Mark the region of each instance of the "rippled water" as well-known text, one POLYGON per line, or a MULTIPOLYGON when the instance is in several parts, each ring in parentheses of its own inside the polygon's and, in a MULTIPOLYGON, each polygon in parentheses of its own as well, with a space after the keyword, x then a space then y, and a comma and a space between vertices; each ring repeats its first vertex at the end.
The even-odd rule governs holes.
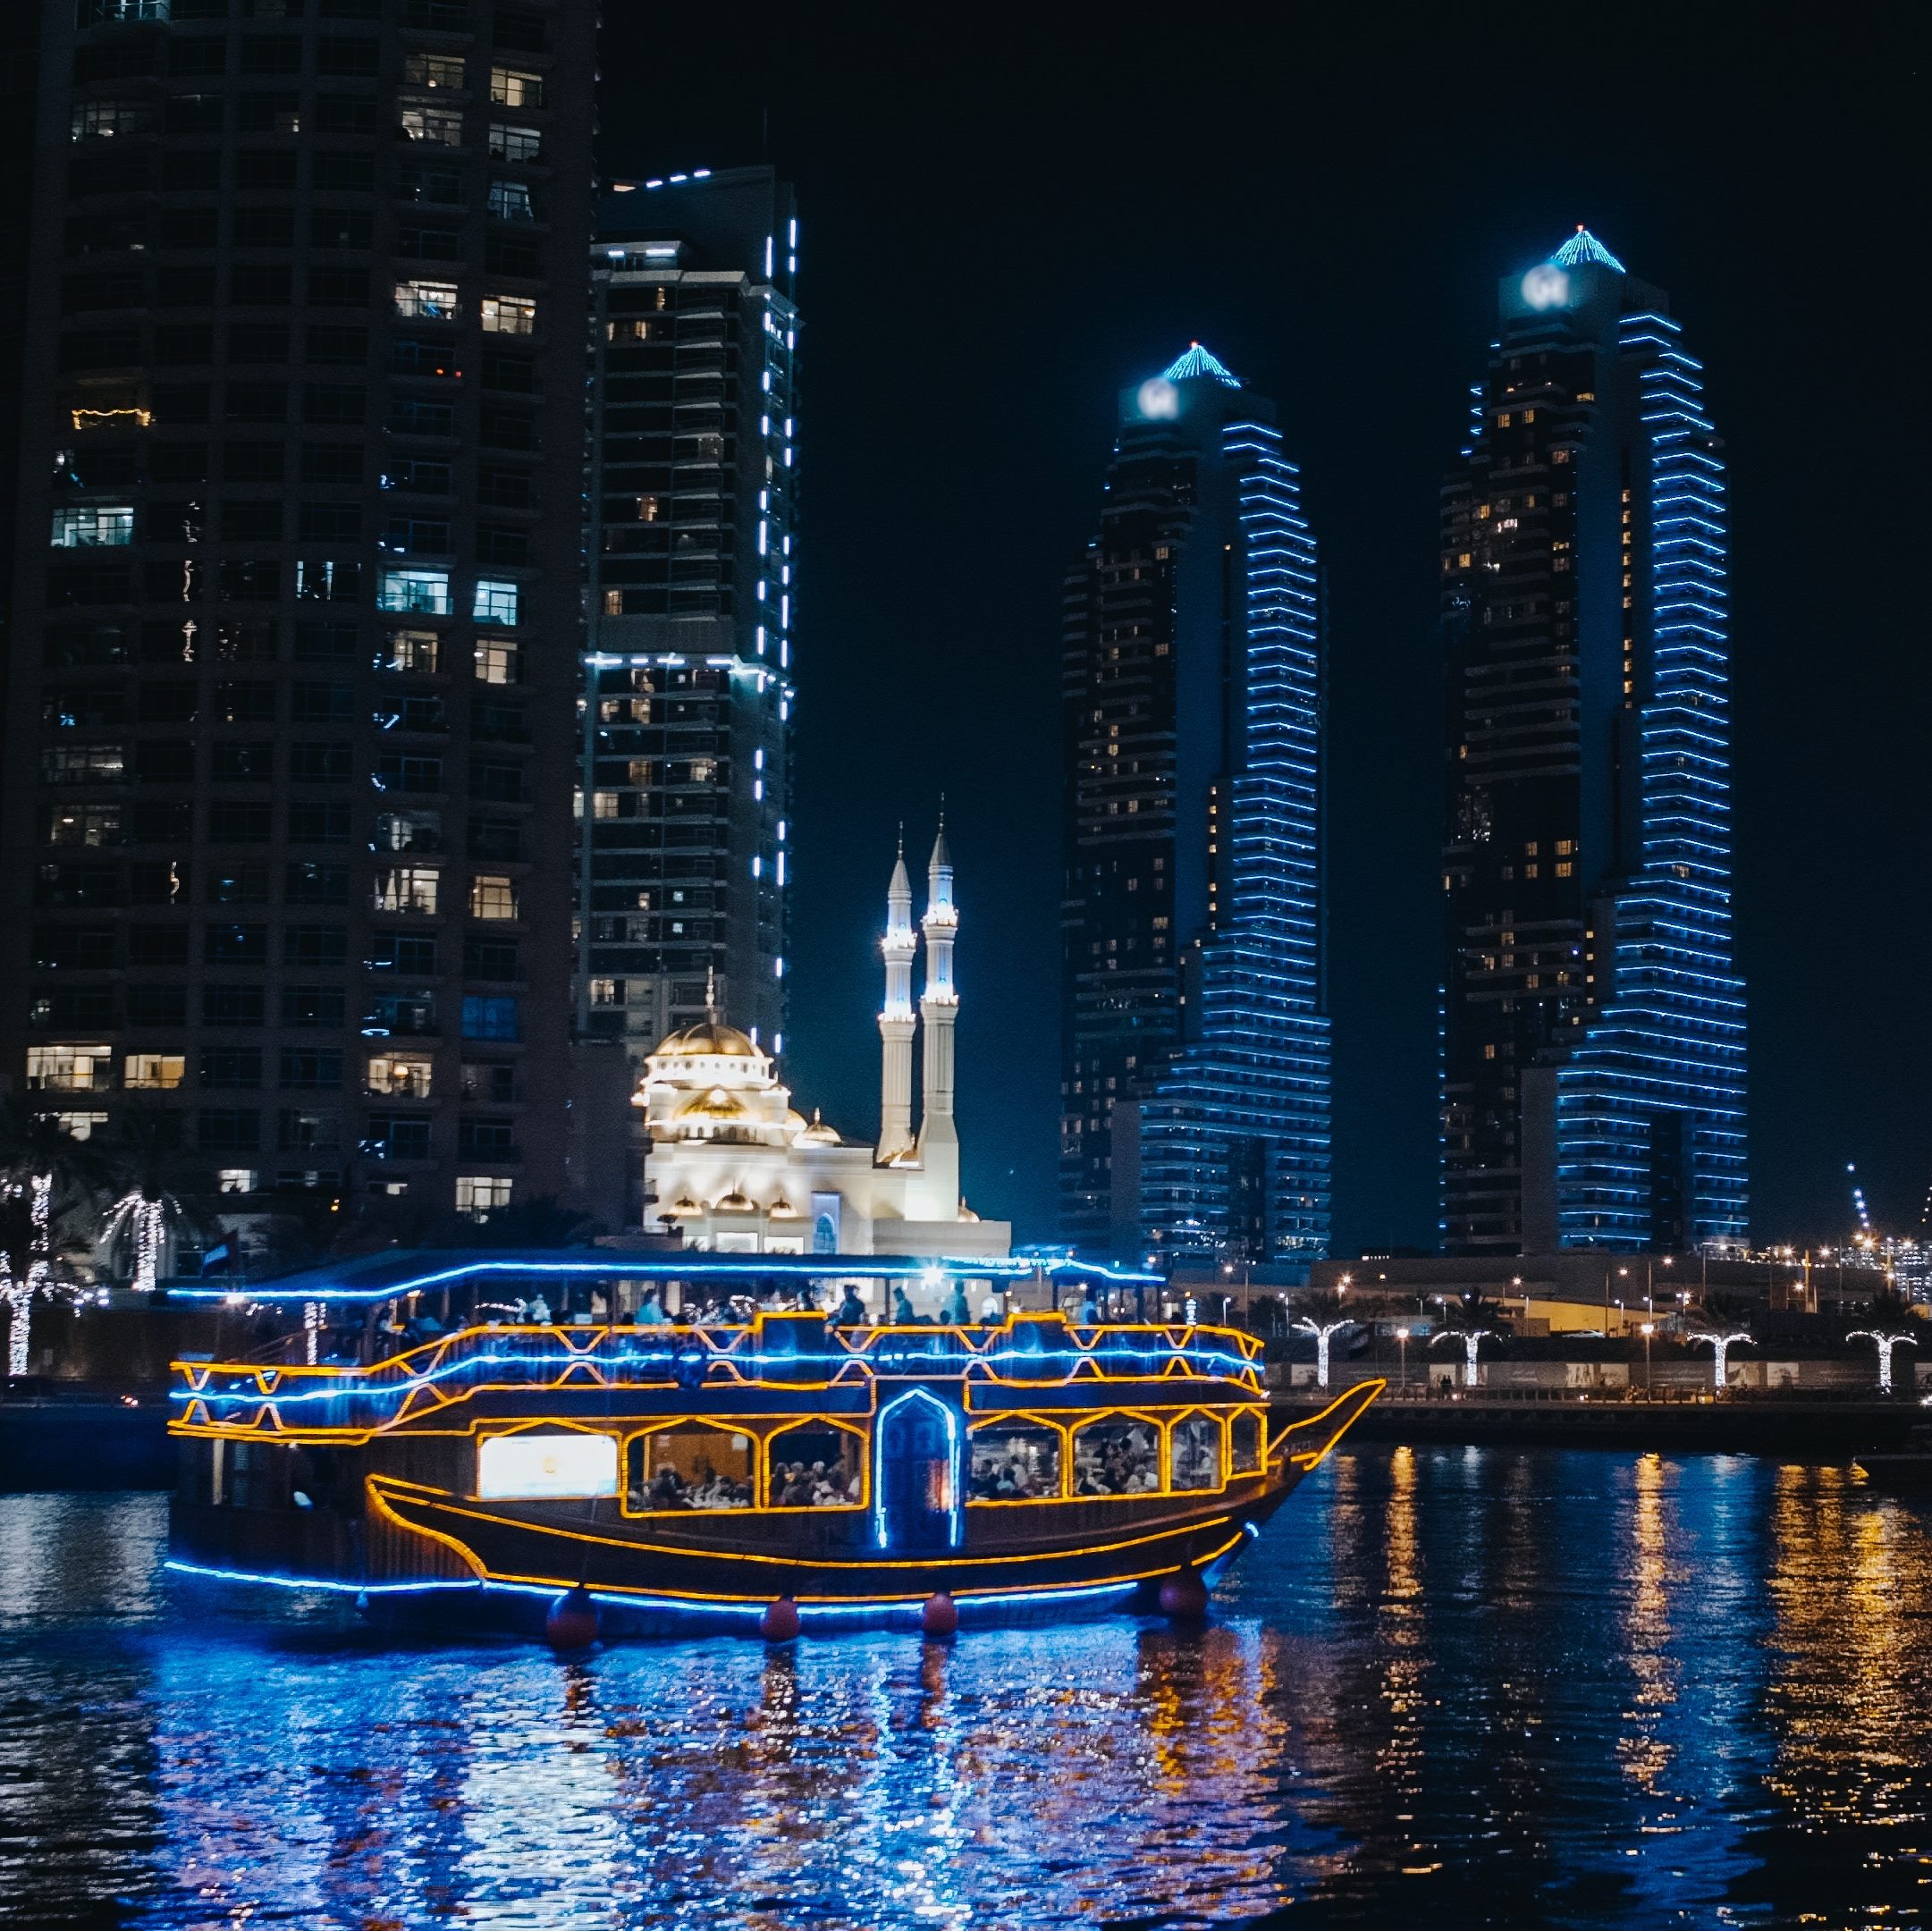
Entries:
POLYGON ((741 1640, 618 1647, 569 1663, 530 1647, 399 1648, 367 1638, 336 1603, 270 1602, 271 1621, 238 1621, 223 1596, 161 1573, 165 1502, 156 1497, 0 1497, 0 1924, 107 1927, 498 1927, 953 1926, 1917 1924, 1932 1918, 1932 1513, 1866 1491, 1848 1472, 1754 1462, 1468 1449, 1337 1455, 1278 1516, 1203 1632, 1115 1622, 1057 1632, 970 1632, 945 1649, 904 1635, 817 1638, 780 1653, 741 1640))

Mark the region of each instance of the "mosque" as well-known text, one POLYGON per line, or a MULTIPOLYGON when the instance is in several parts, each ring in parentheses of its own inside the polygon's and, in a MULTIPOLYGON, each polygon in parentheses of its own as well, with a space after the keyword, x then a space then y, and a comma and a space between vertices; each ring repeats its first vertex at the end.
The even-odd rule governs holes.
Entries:
POLYGON ((983 1260, 1009 1253, 1011 1223, 982 1219, 966 1207, 959 1193, 959 1146, 954 1115, 957 996, 952 955, 958 929, 952 865, 942 823, 929 862, 927 907, 919 929, 913 924, 911 886, 901 848, 888 890, 888 923, 882 943, 887 991, 879 1019, 882 1057, 881 1136, 876 1147, 848 1141, 816 1116, 807 1123, 774 1073, 771 1055, 712 1010, 704 1022, 671 1033, 651 1053, 633 1103, 645 1112, 651 1145, 645 1162, 645 1222, 679 1230, 692 1247, 726 1252, 834 1252, 983 1260), (923 1025, 922 1117, 913 1132, 912 1072, 914 1039, 923 1025), (916 1013, 912 1000, 912 969, 923 929, 926 974, 916 1013))

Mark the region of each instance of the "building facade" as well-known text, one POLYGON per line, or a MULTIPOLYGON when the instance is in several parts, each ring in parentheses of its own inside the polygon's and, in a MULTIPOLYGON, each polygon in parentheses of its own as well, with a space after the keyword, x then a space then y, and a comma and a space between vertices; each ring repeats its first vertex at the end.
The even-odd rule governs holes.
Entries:
POLYGON ((924 931, 927 961, 917 1016, 911 1017, 910 967, 914 951, 910 883, 901 853, 889 885, 885 1003, 882 1012, 882 1134, 873 1145, 847 1139, 816 1115, 809 1124, 795 1109, 767 1050, 713 1011, 657 1043, 647 1058, 635 1100, 650 1137, 644 1169, 647 1226, 678 1231, 691 1246, 723 1252, 888 1253, 935 1259, 1005 1257, 1010 1247, 1010 1223, 980 1218, 961 1198, 952 1074, 959 1004, 953 976, 953 949, 958 927, 951 858, 941 830, 929 861, 924 931), (918 1131, 912 1134, 912 1033, 923 1029, 924 1066, 918 1131))
POLYGON ((1445 899, 1447 953, 1443 1025, 1444 1248, 1452 1254, 1540 1252, 1578 1245, 1665 1252, 1744 1242, 1747 1208, 1744 994, 1732 956, 1725 482, 1721 445, 1704 405, 1701 372, 1662 292, 1641 282, 1582 229, 1547 261, 1500 282, 1500 330, 1472 410, 1472 439, 1443 488, 1441 576, 1447 671, 1445 899))
POLYGON ((702 1019, 713 998, 764 1052, 781 1055, 785 1025, 796 583, 797 219, 791 190, 766 167, 621 183, 601 197, 594 249, 590 450, 589 633, 585 658, 578 902, 578 1021, 585 1037, 621 1042, 636 1071, 659 1039, 702 1019))
POLYGON ((1099 535, 1066 587, 1063 669, 1062 1235, 1090 1251, 1297 1262, 1325 1252, 1329 1216, 1329 1041, 1323 979, 1323 675, 1315 544, 1301 509, 1298 470, 1284 457, 1272 409, 1196 343, 1161 375, 1126 392, 1099 535))
POLYGON ((267 1202, 287 1189, 479 1210, 561 1188, 569 1006, 570 780, 581 633, 578 568, 595 24, 590 9, 544 0, 248 7, 229 0, 48 0, 43 17, 0 869, 14 916, 0 937, 0 1078, 44 1100, 81 1133, 114 1132, 137 1107, 180 1151, 183 1189, 267 1202))

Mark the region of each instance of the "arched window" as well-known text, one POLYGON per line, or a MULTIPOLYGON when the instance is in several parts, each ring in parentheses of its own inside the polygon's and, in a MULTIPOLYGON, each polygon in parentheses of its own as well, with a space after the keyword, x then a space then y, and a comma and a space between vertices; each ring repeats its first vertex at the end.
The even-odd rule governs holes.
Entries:
POLYGON ((746 1509, 754 1505, 755 1439, 748 1432, 701 1421, 683 1421, 629 1441, 627 1471, 627 1504, 631 1511, 746 1509))
POLYGON ((1255 1412, 1249 1410, 1237 1412, 1229 1423, 1230 1471, 1236 1474, 1260 1472, 1264 1458, 1261 1417, 1255 1412))
POLYGON ((1061 1495, 1062 1438, 1059 1429, 1045 1424, 1028 1421, 1004 1421, 976 1428, 970 1437, 971 1457, 968 1487, 969 1498, 974 1501, 1055 1499, 1061 1495))
POLYGON ((1196 1413, 1175 1421, 1170 1431, 1170 1486, 1175 1491, 1219 1489, 1222 1485, 1222 1427, 1218 1416, 1196 1413))
POLYGON ((772 1435, 767 1441, 767 1506, 785 1508, 857 1506, 863 1500, 864 1438, 853 1431, 817 1422, 788 1429, 772 1435))
POLYGON ((1074 1435, 1074 1492, 1076 1497, 1108 1497, 1160 1492, 1161 1486, 1159 1429, 1152 1421, 1111 1418, 1086 1424, 1074 1435))

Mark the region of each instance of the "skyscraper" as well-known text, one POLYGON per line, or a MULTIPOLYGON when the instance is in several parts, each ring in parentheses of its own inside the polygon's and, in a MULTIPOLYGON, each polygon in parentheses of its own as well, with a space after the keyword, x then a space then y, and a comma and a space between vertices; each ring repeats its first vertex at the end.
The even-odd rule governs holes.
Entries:
POLYGON ((30 302, 23 357, 20 516, 8 679, 1 889, 15 914, 0 934, 0 1071, 93 1134, 139 1105, 181 1148, 189 1186, 262 1205, 280 1188, 412 1197, 473 1211, 560 1188, 569 1016, 569 781, 578 650, 582 409, 595 21, 588 9, 534 0, 325 0, 318 8, 181 0, 46 0, 41 39, 30 302))
POLYGON ((579 999, 584 1033, 623 1041, 635 1067, 668 1032, 703 1017, 708 999, 767 1051, 781 1054, 785 1023, 796 581, 797 221, 790 188, 760 166, 623 183, 601 198, 594 251, 589 635, 581 755, 579 999))
POLYGON ((1732 952, 1725 485, 1720 443, 1705 409, 1701 372, 1662 292, 1633 276, 1582 228, 1547 261, 1500 282, 1500 333, 1474 398, 1472 439, 1443 489, 1441 581, 1447 662, 1445 890, 1447 950, 1443 1040, 1444 1242, 1449 1252, 1503 1254, 1583 1245, 1662 1251, 1746 1235, 1745 1005, 1732 952))
POLYGON ((1088 1249, 1293 1261, 1325 1252, 1329 1225, 1329 1040, 1323 987, 1321 758, 1324 688, 1315 544, 1301 510, 1298 470, 1284 458, 1272 409, 1197 343, 1162 373, 1125 392, 1099 535, 1067 583, 1063 654, 1064 805, 1061 1207, 1063 1234, 1088 1249))

